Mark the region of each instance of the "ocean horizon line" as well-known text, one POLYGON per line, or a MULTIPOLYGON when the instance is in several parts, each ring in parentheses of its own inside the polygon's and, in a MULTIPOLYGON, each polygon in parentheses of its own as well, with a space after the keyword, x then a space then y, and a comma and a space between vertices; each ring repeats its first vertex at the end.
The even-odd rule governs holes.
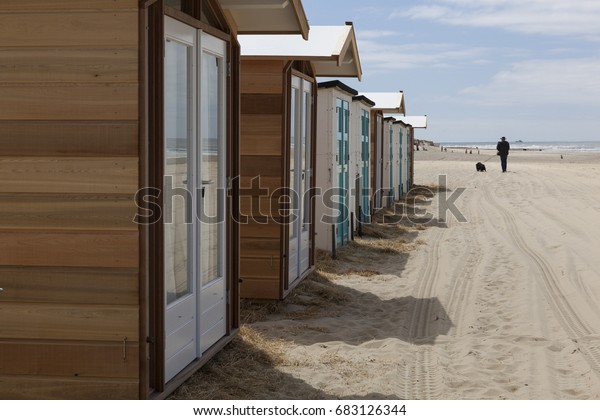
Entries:
MULTIPOLYGON (((509 141, 513 150, 532 150, 553 152, 600 152, 600 141, 553 141, 537 142, 515 141, 509 141)), ((497 141, 492 141, 470 142, 434 142, 436 146, 451 148, 478 148, 484 150, 495 150, 497 141)))

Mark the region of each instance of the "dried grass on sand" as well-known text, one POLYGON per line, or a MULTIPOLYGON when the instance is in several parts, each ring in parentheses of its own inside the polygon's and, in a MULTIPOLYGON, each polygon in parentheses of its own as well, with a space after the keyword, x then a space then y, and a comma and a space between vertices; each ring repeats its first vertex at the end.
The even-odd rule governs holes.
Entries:
MULTIPOLYGON (((283 302, 264 302, 243 300, 241 306, 241 320, 243 324, 237 337, 173 394, 171 398, 180 399, 315 399, 328 397, 309 387, 296 386, 294 394, 289 394, 290 383, 297 380, 278 369, 294 363, 285 355, 295 344, 285 339, 267 338, 252 325, 275 318, 299 321, 289 328, 319 332, 319 327, 310 322, 315 319, 335 316, 340 313, 356 299, 358 294, 350 289, 336 286, 336 282, 340 277, 354 275, 368 279, 381 274, 378 269, 386 259, 404 256, 420 242, 416 238, 419 229, 398 219, 396 223, 382 224, 383 216, 388 221, 395 216, 389 211, 384 211, 374 216, 373 223, 363 225, 363 237, 359 238, 338 250, 337 259, 333 260, 328 252, 317 250, 315 271, 300 283, 283 302)), ((295 331, 289 331, 290 338, 295 331)))

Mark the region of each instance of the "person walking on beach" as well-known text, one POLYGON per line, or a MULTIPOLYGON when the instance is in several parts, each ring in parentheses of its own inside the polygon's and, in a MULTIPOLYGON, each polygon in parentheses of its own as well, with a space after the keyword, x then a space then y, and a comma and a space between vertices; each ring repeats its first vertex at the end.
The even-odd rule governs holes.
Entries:
POLYGON ((501 162, 502 172, 506 172, 507 170, 507 157, 509 153, 510 147, 509 143, 507 142, 505 137, 504 136, 500 138, 502 139, 497 143, 497 148, 498 154, 500 157, 501 162))

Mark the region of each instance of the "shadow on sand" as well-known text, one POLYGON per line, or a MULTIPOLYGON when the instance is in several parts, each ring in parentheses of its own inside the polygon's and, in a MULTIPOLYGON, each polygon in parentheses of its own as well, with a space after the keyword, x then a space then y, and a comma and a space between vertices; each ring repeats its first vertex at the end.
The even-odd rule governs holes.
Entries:
MULTIPOLYGON (((286 352, 290 344, 309 346, 337 342, 358 346, 376 340, 396 339, 415 345, 434 345, 438 336, 447 334, 453 324, 438 297, 418 298, 407 293, 403 296, 400 283, 395 298, 386 299, 369 292, 362 292, 359 283, 356 288, 335 283, 336 276, 356 276, 357 283, 396 281, 404 270, 411 250, 418 238, 420 229, 404 217, 399 217, 393 224, 380 226, 370 232, 375 236, 366 236, 341 248, 335 261, 327 254, 322 252, 318 254, 317 270, 299 284, 284 302, 242 302, 242 333, 195 374, 172 395, 171 399, 189 399, 288 400, 301 399, 398 400, 399 396, 373 392, 362 395, 350 395, 342 397, 318 389, 304 381, 284 372, 287 363, 286 352), (392 265, 384 263, 391 258, 395 259, 392 265)), ((402 210, 419 214, 431 204, 430 186, 419 197, 396 204, 403 206, 402 210)), ((395 212, 387 209, 374 216, 375 222, 382 221, 385 213, 390 221, 399 216, 395 212)), ((433 219, 426 226, 437 228, 445 228, 445 223, 433 219)))

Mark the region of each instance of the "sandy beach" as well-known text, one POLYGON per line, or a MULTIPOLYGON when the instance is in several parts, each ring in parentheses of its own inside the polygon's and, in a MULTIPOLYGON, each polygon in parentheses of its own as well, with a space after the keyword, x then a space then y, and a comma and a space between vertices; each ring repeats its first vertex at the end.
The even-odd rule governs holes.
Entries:
MULTIPOLYGON (((336 262, 321 254, 317 271, 284 303, 244 303, 245 323, 240 337, 180 389, 173 398, 267 399, 600 399, 600 203, 600 154, 561 154, 529 151, 515 151, 510 154, 507 173, 501 173, 499 160, 490 150, 466 154, 459 150, 443 152, 430 150, 415 153, 415 183, 435 191, 414 201, 414 212, 430 212, 434 218, 424 227, 405 222, 379 228, 376 236, 366 237, 344 248, 336 262), (443 196, 450 197, 459 189, 465 189, 454 203, 461 216, 438 210, 443 196), (476 161, 485 161, 487 172, 475 172, 476 161), (446 185, 440 185, 439 175, 446 175, 446 185)), ((399 208, 412 209, 410 201, 399 208)))

